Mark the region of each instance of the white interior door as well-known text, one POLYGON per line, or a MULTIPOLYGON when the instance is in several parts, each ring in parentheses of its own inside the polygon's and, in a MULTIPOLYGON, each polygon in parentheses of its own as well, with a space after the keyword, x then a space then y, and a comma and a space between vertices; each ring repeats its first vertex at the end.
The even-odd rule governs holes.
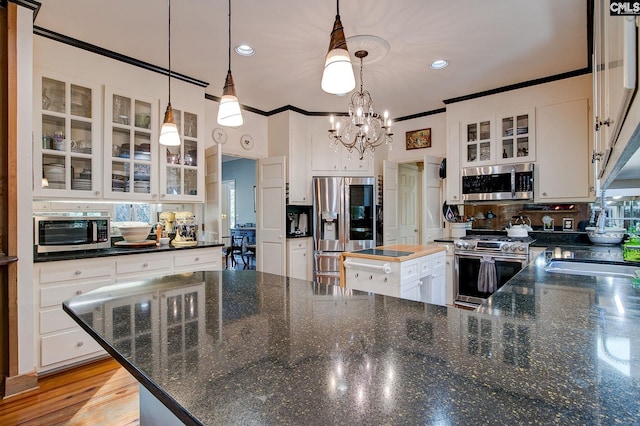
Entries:
POLYGON ((258 185, 257 228, 256 243, 257 247, 256 260, 256 270, 286 276, 286 270, 286 195, 285 191, 286 175, 285 156, 278 156, 258 160, 258 185))
POLYGON ((444 199, 443 182, 440 178, 439 173, 442 157, 425 156, 423 175, 422 179, 424 191, 421 191, 423 195, 422 206, 422 244, 426 244, 433 241, 434 239, 442 237, 444 230, 442 219, 441 207, 444 199))
MULTIPOLYGON (((232 186, 234 186, 234 181, 223 181, 221 188, 221 228, 222 236, 226 237, 230 236, 230 219, 233 215, 231 205, 231 194, 232 186)), ((230 244, 231 240, 223 241, 230 244)))
POLYGON ((216 145, 206 149, 205 154, 205 195, 204 218, 203 224, 204 228, 205 241, 210 242, 220 242, 222 237, 221 233, 225 232, 220 222, 221 218, 221 199, 220 176, 221 164, 220 151, 216 145))
POLYGON ((383 245, 390 245, 398 243, 398 191, 398 164, 385 160, 383 162, 383 245))
POLYGON ((419 217, 420 193, 419 189, 420 185, 420 171, 417 165, 408 163, 398 165, 398 242, 401 244, 419 244, 420 240, 420 221, 419 217))

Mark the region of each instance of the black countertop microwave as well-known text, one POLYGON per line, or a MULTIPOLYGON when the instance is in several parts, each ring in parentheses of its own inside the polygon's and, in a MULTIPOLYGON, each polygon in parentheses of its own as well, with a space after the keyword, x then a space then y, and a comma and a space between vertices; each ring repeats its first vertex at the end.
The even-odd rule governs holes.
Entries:
POLYGON ((89 250, 107 248, 111 248, 110 235, 110 218, 106 216, 34 216, 34 245, 36 253, 45 253, 78 250, 89 250))
POLYGON ((462 197, 463 201, 484 201, 525 200, 533 199, 534 167, 534 163, 524 163, 520 164, 488 166, 482 167, 474 167, 462 169, 462 197))

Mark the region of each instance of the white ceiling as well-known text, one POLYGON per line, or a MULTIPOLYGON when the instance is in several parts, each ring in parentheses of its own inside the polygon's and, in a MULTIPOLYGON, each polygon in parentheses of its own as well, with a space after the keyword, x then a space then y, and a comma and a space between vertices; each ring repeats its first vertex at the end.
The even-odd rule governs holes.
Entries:
MULTIPOLYGON (((372 35, 383 38, 391 45, 388 54, 364 67, 364 87, 371 92, 377 110, 388 109, 392 118, 397 118, 444 108, 443 100, 582 69, 588 66, 587 0, 397 0, 351 0, 340 3, 340 13, 346 36, 372 35), (450 61, 449 67, 439 71, 429 70, 429 63, 439 57, 450 61)), ((337 112, 346 110, 347 99, 324 93, 320 87, 321 74, 336 11, 336 2, 327 0, 233 0, 232 5, 232 46, 246 41, 257 50, 253 57, 232 56, 232 70, 239 99, 242 104, 267 112, 289 105, 311 112, 337 112)), ((168 2, 155 0, 122 0, 100 1, 74 0, 40 0, 42 5, 34 25, 165 68, 168 64, 168 2)), ((220 97, 227 69, 228 3, 224 0, 172 0, 172 70, 209 83, 205 93, 220 97)), ((352 56, 356 48, 349 46, 352 56)))

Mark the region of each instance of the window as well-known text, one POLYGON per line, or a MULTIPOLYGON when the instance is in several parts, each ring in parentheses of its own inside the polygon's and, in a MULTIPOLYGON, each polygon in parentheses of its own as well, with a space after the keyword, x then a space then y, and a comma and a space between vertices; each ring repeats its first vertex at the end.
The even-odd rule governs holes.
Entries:
POLYGON ((149 204, 115 204, 114 209, 114 216, 112 220, 118 222, 126 222, 131 221, 144 222, 152 224, 157 222, 156 218, 156 209, 149 204))

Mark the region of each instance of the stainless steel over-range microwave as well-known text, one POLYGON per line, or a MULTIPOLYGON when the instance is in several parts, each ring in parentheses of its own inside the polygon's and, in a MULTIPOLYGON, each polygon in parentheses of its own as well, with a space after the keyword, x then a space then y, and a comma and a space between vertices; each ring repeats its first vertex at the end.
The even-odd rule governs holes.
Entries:
POLYGON ((34 244, 36 253, 43 253, 64 251, 101 249, 110 247, 110 218, 106 216, 34 216, 34 244))
POLYGON ((462 197, 463 201, 484 201, 525 200, 533 199, 534 195, 533 189, 534 179, 534 163, 521 163, 523 164, 503 165, 466 168, 462 169, 462 197))

